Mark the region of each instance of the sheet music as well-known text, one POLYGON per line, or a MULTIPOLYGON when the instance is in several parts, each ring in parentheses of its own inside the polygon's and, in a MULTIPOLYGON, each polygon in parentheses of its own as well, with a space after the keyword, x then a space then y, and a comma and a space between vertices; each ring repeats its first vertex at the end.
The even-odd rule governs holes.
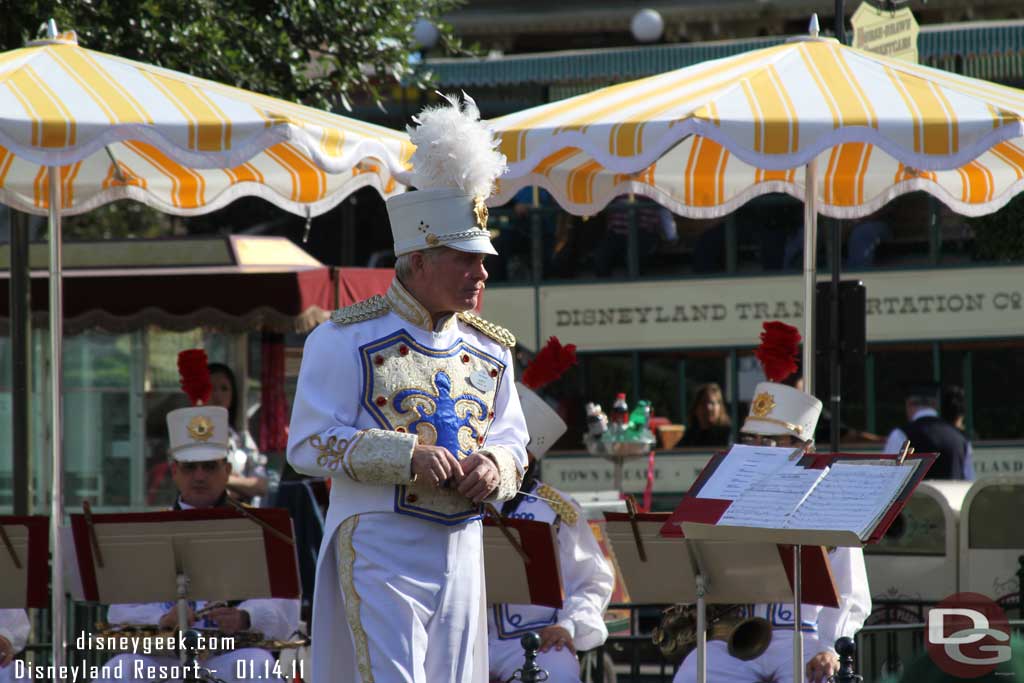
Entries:
POLYGON ((881 516, 895 499, 914 470, 914 466, 872 465, 839 462, 828 468, 828 474, 821 480, 789 521, 790 528, 852 531, 862 539, 866 538, 877 524, 881 516))
POLYGON ((732 503, 717 523, 723 525, 768 528, 788 528, 794 514, 818 484, 827 474, 827 470, 807 469, 798 467, 779 469, 758 481, 732 503))
POLYGON ((794 449, 790 448, 764 447, 741 445, 735 445, 728 452, 712 475, 697 494, 702 498, 737 500, 749 489, 758 482, 786 467, 791 467, 795 470, 799 469, 789 458, 794 449))

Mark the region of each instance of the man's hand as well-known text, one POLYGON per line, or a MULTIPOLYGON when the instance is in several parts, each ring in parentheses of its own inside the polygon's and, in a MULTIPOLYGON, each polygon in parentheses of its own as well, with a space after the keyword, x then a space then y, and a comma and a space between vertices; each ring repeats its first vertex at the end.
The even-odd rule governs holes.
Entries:
POLYGON ((817 654, 809 660, 806 666, 806 672, 808 683, 825 683, 831 675, 835 674, 839 668, 838 656, 830 651, 824 651, 817 654))
MULTIPOLYGON (((177 605, 172 607, 160 617, 158 624, 161 628, 168 629, 177 628, 178 624, 178 612, 177 605)), ((186 626, 191 626, 196 620, 196 616, 192 608, 188 608, 187 615, 187 622, 186 626)))
POLYGON ((13 659, 15 653, 11 642, 5 636, 0 636, 0 668, 8 666, 13 659))
POLYGON ((221 607, 210 610, 206 615, 206 619, 214 623, 223 632, 230 635, 242 631, 248 630, 251 626, 249 614, 246 611, 231 607, 221 607))
POLYGON ((442 483, 453 478, 456 482, 462 478, 463 470, 458 460, 444 447, 433 445, 416 445, 413 450, 411 466, 412 474, 418 479, 422 479, 438 488, 442 483))
POLYGON ((553 647, 559 651, 567 647, 574 656, 576 652, 572 637, 566 629, 560 626, 552 625, 541 629, 539 633, 541 640, 539 651, 544 653, 553 647))
POLYGON ((457 492, 478 504, 488 497, 498 486, 500 478, 497 466, 489 456, 478 452, 470 455, 460 463, 464 474, 458 484, 457 492))

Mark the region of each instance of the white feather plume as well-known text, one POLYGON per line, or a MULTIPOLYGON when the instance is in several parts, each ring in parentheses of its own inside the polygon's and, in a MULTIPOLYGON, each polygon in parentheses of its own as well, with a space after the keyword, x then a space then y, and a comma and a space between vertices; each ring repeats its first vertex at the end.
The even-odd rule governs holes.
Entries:
POLYGON ((413 169, 410 175, 411 184, 419 189, 459 189, 476 197, 489 197, 494 190, 494 181, 506 171, 506 157, 497 150, 499 141, 488 124, 480 120, 479 111, 473 99, 464 93, 461 106, 456 96, 440 94, 448 103, 425 108, 413 121, 418 125, 406 128, 416 149, 411 159, 413 169))

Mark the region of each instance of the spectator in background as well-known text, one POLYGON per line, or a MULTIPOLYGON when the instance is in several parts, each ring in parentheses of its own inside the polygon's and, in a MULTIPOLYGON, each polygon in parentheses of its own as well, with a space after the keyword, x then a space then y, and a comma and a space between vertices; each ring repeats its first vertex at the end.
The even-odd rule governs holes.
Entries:
POLYGON ((973 466, 973 451, 971 441, 971 436, 967 432, 965 424, 966 410, 966 397, 962 387, 955 385, 950 385, 944 390, 941 405, 941 418, 963 433, 967 442, 966 446, 967 452, 964 461, 963 479, 972 480, 976 477, 973 466))
POLYGON ((213 388, 209 404, 226 408, 229 414, 229 452, 228 459, 232 466, 232 472, 229 477, 227 487, 228 493, 238 500, 258 507, 269 491, 271 478, 268 472, 266 455, 260 454, 256 445, 238 414, 238 396, 237 383, 233 371, 226 365, 219 363, 210 363, 209 368, 211 381, 213 388))
POLYGON ((906 397, 905 404, 908 422, 904 427, 893 429, 885 443, 884 453, 898 453, 907 439, 917 453, 939 453, 938 457, 926 476, 930 479, 949 479, 960 480, 973 478, 972 452, 967 437, 959 430, 939 415, 939 387, 934 384, 923 384, 913 387, 906 397))
POLYGON ((699 387, 689 413, 686 431, 680 445, 684 447, 713 446, 723 446, 729 444, 731 433, 731 420, 725 409, 723 396, 720 386, 716 383, 707 383, 699 387))
POLYGON ((627 265, 629 239, 630 211, 633 210, 637 231, 638 260, 641 267, 647 265, 663 243, 671 243, 679 239, 674 217, 670 211, 662 206, 650 203, 632 203, 625 194, 614 199, 608 208, 605 239, 597 246, 594 255, 595 274, 600 277, 611 275, 615 265, 627 265))

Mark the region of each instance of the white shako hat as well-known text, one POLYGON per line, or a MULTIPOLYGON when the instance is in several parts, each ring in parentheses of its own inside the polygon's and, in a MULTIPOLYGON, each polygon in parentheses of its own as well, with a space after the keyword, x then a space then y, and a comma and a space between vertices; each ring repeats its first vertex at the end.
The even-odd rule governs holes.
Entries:
POLYGON ((413 121, 418 125, 407 129, 416 150, 411 159, 412 168, 408 183, 418 189, 388 198, 386 204, 397 256, 441 246, 472 253, 496 254, 487 228, 488 210, 485 202, 493 192, 495 180, 506 170, 506 157, 497 150, 498 140, 489 125, 482 121, 474 101, 464 93, 461 105, 455 97, 442 95, 447 104, 425 108, 413 121))
POLYGON ((228 409, 218 406, 204 405, 209 400, 212 389, 206 353, 200 349, 190 349, 179 353, 178 360, 181 387, 194 405, 170 411, 166 416, 172 459, 181 462, 194 462, 227 459, 229 444, 228 409))
POLYGON ((813 440, 815 431, 822 409, 822 402, 816 398, 791 386, 772 382, 760 382, 756 387, 749 413, 741 428, 741 432, 768 436, 788 434, 804 441, 813 440))
POLYGON ((797 358, 801 337, 797 328, 780 321, 764 322, 760 346, 755 351, 768 381, 759 383, 756 387, 749 413, 740 432, 767 436, 788 434, 804 441, 813 441, 818 420, 822 410, 821 400, 782 382, 798 371, 797 358))
POLYGON ((195 406, 173 410, 167 414, 167 422, 171 454, 174 460, 181 462, 193 462, 226 459, 228 452, 228 409, 218 406, 195 406))
POLYGON ((527 449, 538 460, 542 458, 550 448, 567 430, 567 426, 560 416, 537 394, 518 380, 515 384, 518 393, 530 440, 527 445, 527 449))

